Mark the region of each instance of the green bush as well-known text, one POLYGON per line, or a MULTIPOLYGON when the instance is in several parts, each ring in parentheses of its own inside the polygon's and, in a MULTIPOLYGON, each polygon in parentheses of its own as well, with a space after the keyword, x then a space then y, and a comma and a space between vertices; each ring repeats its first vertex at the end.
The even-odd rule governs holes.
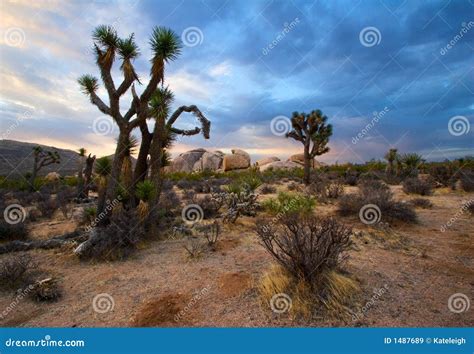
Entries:
POLYGON ((296 193, 292 193, 280 192, 276 198, 272 198, 268 199, 262 203, 263 208, 268 212, 272 214, 285 213, 291 212, 292 213, 311 213, 316 203, 315 199, 310 196, 305 195, 296 193))

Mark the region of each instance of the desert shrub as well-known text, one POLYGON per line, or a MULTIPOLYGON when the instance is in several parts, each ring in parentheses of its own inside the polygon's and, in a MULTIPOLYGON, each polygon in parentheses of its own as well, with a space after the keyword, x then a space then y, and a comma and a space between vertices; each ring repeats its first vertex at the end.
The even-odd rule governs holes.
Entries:
POLYGON ((193 189, 195 193, 210 193, 211 191, 211 185, 206 181, 194 181, 193 184, 193 189))
POLYGON ((177 187, 183 190, 192 189, 193 187, 193 182, 185 179, 181 180, 179 180, 176 184, 177 187))
POLYGON ((327 201, 329 199, 336 199, 340 197, 340 196, 344 194, 344 186, 337 180, 332 180, 326 177, 322 178, 315 179, 308 187, 307 185, 307 190, 310 194, 314 196, 319 200, 323 202, 327 201))
POLYGON ((239 179, 239 182, 246 188, 253 192, 263 183, 261 178, 258 176, 253 174, 249 174, 239 179))
POLYGON ((228 209, 222 214, 223 222, 228 223, 235 223, 238 218, 243 215, 250 216, 255 216, 258 208, 259 208, 259 204, 257 201, 258 196, 247 189, 245 189, 239 193, 227 192, 212 195, 213 197, 221 201, 228 209))
POLYGON ((79 223, 82 225, 89 225, 93 223, 96 217, 97 211, 98 210, 94 207, 87 207, 83 209, 81 222, 79 223))
POLYGON ((241 193, 244 191, 244 185, 241 183, 237 181, 233 181, 233 182, 229 184, 224 187, 224 191, 228 193, 240 194, 241 193))
POLYGON ((413 198, 409 203, 415 207, 421 208, 424 209, 428 209, 433 207, 433 205, 430 200, 423 198, 413 198))
POLYGON ((259 190, 260 193, 263 194, 271 194, 276 193, 276 187, 273 186, 268 184, 264 184, 259 190))
POLYGON ((76 255, 82 259, 94 259, 104 261, 122 260, 127 258, 136 248, 138 244, 144 237, 144 229, 136 212, 123 210, 112 214, 110 224, 104 227, 94 228, 91 235, 88 240, 81 244, 75 251, 76 255))
POLYGON ((218 215, 219 211, 223 205, 224 201, 220 198, 216 197, 213 193, 213 195, 196 196, 194 195, 191 202, 200 206, 203 211, 203 215, 204 219, 208 219, 216 217, 218 215))
POLYGON ((30 285, 30 290, 29 295, 35 300, 39 302, 52 302, 58 300, 62 295, 62 290, 57 279, 53 278, 47 278, 36 282, 30 285))
POLYGON ((35 205, 36 207, 40 212, 43 218, 51 218, 55 212, 59 207, 59 205, 58 201, 54 198, 53 198, 51 194, 46 191, 40 191, 42 192, 35 193, 35 198, 36 200, 35 205))
POLYGON ((431 195, 432 193, 432 185, 430 182, 422 180, 418 178, 407 178, 403 183, 403 191, 408 194, 416 194, 424 196, 431 195))
POLYGON ((429 173, 433 180, 441 185, 446 187, 451 186, 455 178, 455 170, 450 163, 445 163, 447 164, 439 165, 435 165, 430 167, 429 169, 429 173))
POLYGON ((3 217, 0 221, 0 242, 16 240, 24 240, 28 238, 29 234, 28 230, 24 222, 21 222, 14 224, 7 223, 3 217))
POLYGON ((180 199, 174 190, 168 190, 162 192, 160 196, 159 202, 160 214, 161 216, 172 217, 176 216, 179 208, 180 208, 180 199))
POLYGON ((320 218, 303 214, 291 213, 280 218, 278 222, 269 224, 264 221, 257 222, 257 234, 263 246, 277 262, 296 278, 302 278, 310 284, 316 286, 322 274, 328 271, 336 269, 346 257, 346 253, 351 245, 350 237, 353 231, 331 218, 320 218))
POLYGON ((339 199, 338 208, 338 213, 343 216, 352 215, 359 215, 362 208, 370 204, 376 205, 380 210, 380 215, 377 215, 377 219, 388 221, 402 221, 412 223, 417 222, 417 216, 411 205, 407 203, 398 202, 393 199, 393 194, 387 185, 379 181, 363 182, 359 187, 359 192, 356 194, 350 194, 344 195, 339 199))
POLYGON ((60 188, 56 195, 56 201, 65 219, 69 217, 70 208, 70 204, 69 204, 76 194, 76 190, 69 188, 64 187, 60 188))
POLYGON ((263 209, 271 214, 288 213, 311 213, 314 208, 316 201, 310 196, 302 194, 280 192, 276 198, 272 198, 265 200, 262 204, 263 209))
POLYGON ((10 289, 21 285, 27 281, 28 272, 36 268, 36 265, 32 262, 32 258, 28 255, 15 255, 11 256, 0 262, 0 288, 5 289, 10 289))
POLYGON ((358 184, 359 174, 355 171, 349 171, 345 173, 344 178, 344 183, 351 186, 355 186, 358 184))
POLYGON ((199 233, 200 233, 206 238, 208 247, 211 249, 209 250, 215 251, 216 249, 216 244, 218 240, 220 233, 221 230, 220 225, 217 221, 214 221, 214 222, 210 224, 198 225, 196 228, 199 233))
POLYGON ((464 209, 471 214, 474 214, 474 200, 471 200, 469 201, 465 203, 464 202, 463 209, 464 209))
POLYGON ((289 191, 299 191, 303 188, 301 188, 301 184, 293 181, 289 183, 288 183, 287 187, 289 191))
POLYGON ((189 258, 193 258, 193 259, 201 257, 201 256, 204 252, 206 248, 206 244, 203 242, 202 238, 194 236, 190 236, 186 241, 186 242, 183 246, 183 247, 186 251, 189 257, 189 258))
POLYGON ((466 192, 474 192, 474 172, 470 171, 462 171, 460 174, 460 184, 462 189, 466 192))

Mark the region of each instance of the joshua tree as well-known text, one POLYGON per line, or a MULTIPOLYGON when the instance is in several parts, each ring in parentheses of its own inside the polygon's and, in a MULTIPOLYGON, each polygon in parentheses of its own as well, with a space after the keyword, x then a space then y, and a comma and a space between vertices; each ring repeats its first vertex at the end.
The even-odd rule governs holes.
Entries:
POLYGON ((403 174, 406 176, 414 176, 414 177, 418 176, 418 168, 419 168, 421 164, 423 164, 425 160, 419 155, 415 153, 408 153, 401 155, 399 159, 403 169, 403 174))
POLYGON ((30 190, 34 191, 35 187, 35 180, 39 171, 44 167, 55 163, 60 164, 60 157, 58 151, 47 151, 43 150, 40 146, 33 147, 34 162, 32 172, 30 178, 30 190))
POLYGON ((93 166, 96 159, 96 155, 92 156, 91 155, 90 153, 86 159, 86 165, 83 171, 84 185, 83 194, 84 198, 88 198, 89 188, 90 190, 92 180, 92 176, 93 166))
POLYGON ((79 159, 77 177, 78 177, 77 184, 77 197, 79 198, 83 198, 84 196, 84 181, 83 174, 84 164, 84 160, 86 152, 86 148, 80 148, 78 151, 79 155, 79 159))
POLYGON ((147 227, 151 226, 152 221, 157 219, 159 197, 160 197, 163 178, 162 173, 162 168, 166 163, 168 156, 166 149, 170 147, 175 135, 188 136, 196 135, 202 132, 205 139, 209 139, 210 127, 211 123, 195 105, 179 107, 174 113, 169 116, 170 106, 174 98, 173 93, 167 88, 161 88, 156 91, 152 97, 149 104, 149 115, 155 118, 155 124, 150 147, 150 158, 151 180, 155 189, 150 198, 150 210, 147 222, 147 227), (190 130, 185 130, 174 127, 174 125, 183 112, 192 113, 199 120, 201 127, 196 127, 190 130))
POLYGON ((395 163, 398 158, 398 150, 393 148, 389 150, 385 156, 386 161, 387 159, 388 164, 386 169, 386 173, 393 176, 395 173, 395 163))
POLYGON ((319 110, 313 110, 310 114, 294 112, 291 119, 292 127, 294 129, 285 135, 301 142, 304 146, 304 180, 305 184, 310 184, 310 175, 311 163, 315 157, 323 154, 329 151, 327 144, 332 133, 332 127, 330 124, 326 124, 328 118, 319 110))
MULTIPOLYGON (((151 61, 150 79, 143 92, 139 96, 135 94, 132 103, 125 114, 120 113, 120 99, 132 86, 134 82, 139 80, 133 65, 133 61, 139 54, 139 49, 135 42, 133 34, 124 39, 119 38, 116 31, 113 27, 103 25, 96 28, 93 34, 94 46, 96 57, 96 62, 99 68, 102 80, 107 92, 109 100, 108 106, 97 94, 99 84, 97 78, 90 75, 85 75, 79 78, 78 81, 84 93, 88 95, 92 103, 103 113, 110 116, 119 127, 119 135, 110 175, 107 185, 107 196, 113 200, 116 194, 123 163, 127 149, 127 144, 131 131, 135 128, 143 125, 147 118, 149 100, 163 79, 165 63, 175 59, 180 54, 181 44, 179 38, 174 32, 169 29, 161 27, 154 28, 150 39, 150 43, 153 55, 151 61), (122 62, 120 68, 123 73, 123 79, 120 85, 116 87, 111 72, 117 54, 122 62)), ((104 217, 105 224, 109 216, 104 217)), ((98 213, 104 211, 99 208, 98 213)))
POLYGON ((107 179, 110 174, 111 170, 111 163, 109 157, 102 157, 97 160, 95 166, 95 172, 98 176, 98 192, 99 194, 97 210, 97 215, 99 215, 99 210, 103 211, 105 206, 106 197, 106 193, 107 179))

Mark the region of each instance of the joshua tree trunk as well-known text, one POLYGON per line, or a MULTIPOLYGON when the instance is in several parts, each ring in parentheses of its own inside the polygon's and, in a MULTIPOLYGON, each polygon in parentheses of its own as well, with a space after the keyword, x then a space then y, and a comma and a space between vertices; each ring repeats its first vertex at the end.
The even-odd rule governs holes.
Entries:
POLYGON ((83 194, 84 198, 88 198, 89 190, 91 186, 92 176, 93 167, 96 157, 95 155, 91 157, 90 153, 86 160, 86 166, 84 170, 84 179, 83 181, 84 185, 83 190, 83 194))
POLYGON ((158 218, 158 206, 162 188, 163 176, 162 177, 163 148, 166 137, 165 128, 165 121, 164 117, 156 118, 155 129, 154 127, 153 138, 150 148, 150 157, 151 179, 152 182, 155 187, 155 192, 152 196, 149 203, 150 205, 150 211, 146 220, 145 221, 145 226, 146 230, 152 230, 154 223, 158 218))
POLYGON ((84 156, 81 154, 79 158, 80 158, 80 160, 78 172, 78 176, 77 193, 77 197, 80 198, 84 198, 84 183, 83 172, 84 156))
MULTIPOLYGON (((110 199, 111 203, 116 196, 119 184, 122 167, 125 156, 126 150, 128 146, 129 130, 121 129, 120 131, 116 149, 112 165, 110 177, 109 175, 108 179, 106 193, 106 198, 110 199)), ((103 226, 107 224, 110 217, 111 211, 107 211, 104 207, 104 204, 100 209, 98 206, 97 215, 102 214, 103 218, 101 219, 100 226, 103 226)))
MULTIPOLYGON (((140 124, 140 128, 142 137, 140 148, 135 167, 133 182, 133 190, 135 190, 138 183, 144 181, 147 176, 148 172, 148 162, 147 160, 151 145, 152 139, 152 135, 149 131, 145 121, 140 124)), ((138 198, 134 197, 134 203, 136 207, 139 202, 138 198)))
POLYGON ((310 183, 311 163, 311 158, 309 150, 310 148, 309 144, 309 140, 308 139, 306 143, 305 141, 304 150, 304 183, 307 185, 311 184, 310 183))

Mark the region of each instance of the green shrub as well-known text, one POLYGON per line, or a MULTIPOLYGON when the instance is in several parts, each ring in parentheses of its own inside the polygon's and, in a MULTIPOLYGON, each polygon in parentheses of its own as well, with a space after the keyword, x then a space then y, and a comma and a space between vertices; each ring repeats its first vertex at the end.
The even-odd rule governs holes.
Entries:
POLYGON ((290 193, 280 192, 276 198, 272 198, 268 199, 262 203, 263 208, 268 212, 272 214, 285 213, 292 213, 296 212, 305 213, 311 213, 316 203, 315 199, 310 196, 305 195, 296 193, 290 193))

